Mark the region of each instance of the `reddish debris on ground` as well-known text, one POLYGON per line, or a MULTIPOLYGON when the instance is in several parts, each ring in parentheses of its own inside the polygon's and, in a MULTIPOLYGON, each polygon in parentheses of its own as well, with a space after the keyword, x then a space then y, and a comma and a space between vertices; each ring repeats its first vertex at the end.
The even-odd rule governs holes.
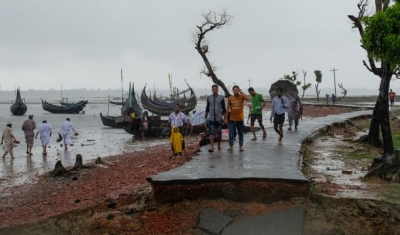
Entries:
MULTIPOLYGON (((90 207, 103 202, 108 198, 113 198, 125 193, 132 194, 151 185, 145 180, 148 176, 169 170, 183 164, 192 157, 197 149, 197 138, 193 137, 192 141, 188 141, 186 152, 183 158, 171 158, 171 150, 168 144, 160 146, 150 147, 143 151, 130 153, 109 157, 103 160, 109 164, 105 167, 98 167, 80 170, 72 176, 53 179, 43 174, 37 183, 21 185, 3 189, 1 194, 0 217, 0 228, 8 227, 19 224, 34 223, 70 211, 90 207)), ((155 226, 150 229, 154 231, 166 231, 166 224, 161 223, 160 217, 164 218, 166 223, 172 219, 176 221, 193 225, 199 217, 187 214, 186 210, 182 210, 182 214, 172 214, 156 212, 146 212, 144 216, 146 220, 145 226, 155 226)), ((315 117, 347 112, 351 109, 334 106, 307 106, 303 108, 305 117, 315 117)), ((248 215, 266 210, 262 204, 255 204, 246 210, 248 215)), ((229 207, 211 201, 208 203, 215 203, 214 208, 221 207, 221 211, 229 207)))
POLYGON ((188 143, 184 157, 177 157, 171 158, 172 152, 169 145, 150 147, 145 150, 107 158, 103 160, 109 164, 105 167, 100 166, 90 169, 86 169, 79 171, 72 176, 55 178, 49 178, 47 174, 42 176, 37 183, 31 184, 26 184, 9 188, 5 188, 2 193, 0 212, 0 219, 1 223, 0 228, 7 227, 18 224, 30 223, 38 221, 76 209, 89 207, 102 202, 108 198, 114 198, 119 195, 125 193, 133 193, 139 190, 151 186, 146 180, 148 176, 169 170, 183 164, 192 157, 197 149, 197 143, 188 143), (73 180, 74 176, 78 179, 73 180))

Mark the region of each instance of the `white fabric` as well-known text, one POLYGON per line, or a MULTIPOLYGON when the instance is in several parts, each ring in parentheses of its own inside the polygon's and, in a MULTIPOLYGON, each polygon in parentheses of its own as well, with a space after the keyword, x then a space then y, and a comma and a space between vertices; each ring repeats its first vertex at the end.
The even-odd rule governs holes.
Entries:
POLYGON ((76 132, 71 122, 66 120, 62 124, 61 129, 60 131, 62 135, 64 140, 64 144, 66 145, 70 144, 71 132, 71 128, 72 130, 72 131, 76 132))
POLYGON ((16 146, 13 141, 13 133, 11 127, 8 127, 8 126, 4 129, 3 134, 4 139, 3 143, 3 147, 2 147, 6 154, 7 153, 11 153, 9 154, 13 155, 13 148, 16 147, 16 146))
POLYGON ((41 123, 37 131, 40 133, 40 137, 42 144, 42 146, 47 146, 49 143, 52 131, 52 128, 50 124, 46 123, 41 123))

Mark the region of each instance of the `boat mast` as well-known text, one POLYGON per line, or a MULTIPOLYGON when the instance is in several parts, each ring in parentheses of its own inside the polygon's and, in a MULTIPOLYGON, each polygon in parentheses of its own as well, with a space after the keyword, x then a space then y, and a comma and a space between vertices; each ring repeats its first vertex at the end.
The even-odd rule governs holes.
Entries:
POLYGON ((121 101, 123 104, 123 76, 122 67, 121 70, 121 83, 122 97, 121 101))

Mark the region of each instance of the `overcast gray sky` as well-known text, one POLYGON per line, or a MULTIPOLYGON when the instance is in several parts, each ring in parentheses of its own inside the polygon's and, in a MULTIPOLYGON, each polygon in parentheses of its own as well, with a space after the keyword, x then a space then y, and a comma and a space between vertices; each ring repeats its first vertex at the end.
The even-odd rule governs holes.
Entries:
MULTIPOLYGON (((380 79, 369 72, 361 65, 366 53, 359 47, 359 33, 353 29, 347 14, 356 14, 358 0, 335 0, 264 1, 210 0, 195 1, 183 0, 162 0, 144 1, 122 0, 105 1, 99 0, 48 1, 42 0, 1 0, 0 5, 0 77, 1 89, 14 90, 14 84, 22 89, 59 89, 62 85, 65 89, 82 88, 120 89, 120 69, 123 68, 125 85, 129 81, 134 81, 137 88, 142 87, 147 83, 152 87, 163 89, 168 87, 168 73, 172 73, 174 86, 184 87, 184 78, 194 87, 211 87, 212 81, 199 73, 204 64, 200 56, 194 48, 191 33, 202 20, 201 13, 211 10, 220 10, 225 8, 235 17, 233 23, 226 28, 211 33, 207 38, 210 45, 209 59, 218 66, 217 76, 229 85, 236 84, 247 87, 249 78, 253 87, 267 87, 276 80, 294 70, 300 73, 303 69, 308 71, 307 82, 315 83, 314 70, 321 70, 323 75, 322 88, 333 87, 333 74, 330 70, 335 67, 339 69, 336 73, 336 80, 350 89, 355 88, 378 89, 380 79)), ((400 87, 397 82, 392 82, 392 88, 400 87)))

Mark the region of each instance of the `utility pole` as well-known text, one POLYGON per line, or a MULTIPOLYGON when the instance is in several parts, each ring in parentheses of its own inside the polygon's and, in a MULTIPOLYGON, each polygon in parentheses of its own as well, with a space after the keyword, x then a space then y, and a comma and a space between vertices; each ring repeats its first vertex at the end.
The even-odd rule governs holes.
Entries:
POLYGON ((251 86, 250 84, 251 80, 251 79, 246 80, 249 82, 249 89, 251 86))
POLYGON ((339 70, 334 68, 331 70, 329 71, 333 71, 334 75, 334 83, 335 95, 336 97, 336 83, 335 72, 339 70))

